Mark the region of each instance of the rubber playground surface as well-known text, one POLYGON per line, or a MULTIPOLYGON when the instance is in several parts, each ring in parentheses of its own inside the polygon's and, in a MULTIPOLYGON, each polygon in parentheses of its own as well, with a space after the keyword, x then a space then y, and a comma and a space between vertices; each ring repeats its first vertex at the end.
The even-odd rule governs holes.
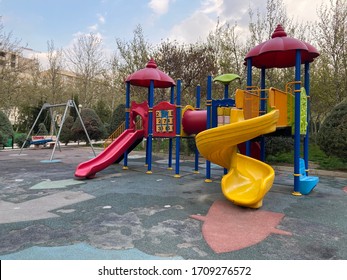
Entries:
POLYGON ((115 164, 96 174, 93 180, 75 180, 74 175, 76 166, 92 157, 92 150, 87 147, 66 146, 55 153, 56 162, 48 162, 52 149, 25 149, 20 156, 18 150, 0 150, 0 259, 31 260, 44 259, 90 260, 111 259, 127 260, 188 259, 209 259, 213 260, 232 259, 264 260, 271 259, 304 260, 308 259, 347 260, 347 174, 315 171, 315 175, 320 177, 320 182, 308 196, 293 196, 293 169, 275 167, 276 175, 274 185, 264 199, 263 206, 257 210, 235 206, 223 197, 220 182, 223 170, 215 165, 212 171, 212 183, 204 183, 204 159, 200 160, 200 174, 193 174, 193 160, 182 157, 181 178, 173 178, 174 171, 167 170, 167 155, 154 156, 152 168, 153 174, 146 174, 144 153, 132 152, 129 157, 129 170, 122 170, 122 164, 115 164))

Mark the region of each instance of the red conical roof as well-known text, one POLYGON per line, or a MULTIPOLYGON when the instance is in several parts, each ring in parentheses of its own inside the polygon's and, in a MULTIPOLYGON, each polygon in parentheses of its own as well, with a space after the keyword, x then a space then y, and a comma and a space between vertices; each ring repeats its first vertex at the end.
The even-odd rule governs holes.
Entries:
POLYGON ((245 65, 247 65, 247 59, 252 57, 252 66, 259 68, 281 68, 294 67, 296 63, 296 50, 301 50, 301 62, 302 64, 307 62, 311 63, 315 58, 319 56, 319 52, 311 45, 307 43, 294 38, 288 37, 282 26, 278 25, 273 34, 271 39, 262 43, 250 50, 247 54, 245 58, 245 65))
POLYGON ((167 88, 172 86, 176 84, 175 83, 173 79, 163 72, 157 68, 157 64, 155 62, 153 58, 152 57, 148 63, 147 63, 146 67, 135 72, 127 77, 126 82, 130 82, 131 86, 132 85, 143 87, 149 87, 150 85, 150 81, 154 80, 154 87, 157 88, 167 88))

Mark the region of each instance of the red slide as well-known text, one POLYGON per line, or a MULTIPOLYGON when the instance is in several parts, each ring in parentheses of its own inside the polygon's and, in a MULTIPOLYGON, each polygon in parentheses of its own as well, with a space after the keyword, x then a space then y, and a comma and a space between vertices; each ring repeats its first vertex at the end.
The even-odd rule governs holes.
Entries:
POLYGON ((144 130, 127 129, 116 139, 102 152, 96 157, 85 162, 79 164, 76 169, 75 174, 76 177, 90 178, 94 177, 96 173, 104 169, 110 165, 114 163, 123 156, 124 152, 132 147, 135 143, 140 141, 144 136, 144 130))

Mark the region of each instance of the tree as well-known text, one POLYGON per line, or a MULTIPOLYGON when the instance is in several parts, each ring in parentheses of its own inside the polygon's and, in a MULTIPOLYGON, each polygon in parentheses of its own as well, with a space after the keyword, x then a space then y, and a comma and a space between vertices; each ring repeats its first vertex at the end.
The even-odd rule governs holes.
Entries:
MULTIPOLYGON (((99 117, 97 115, 93 109, 86 108, 81 110, 81 117, 87 131, 90 139, 93 140, 97 141, 104 138, 106 133, 105 128, 99 117)), ((83 140, 87 142, 88 140, 80 120, 78 117, 72 127, 72 132, 76 138, 76 140, 83 140)))
POLYGON ((321 52, 321 67, 323 67, 325 76, 332 78, 328 82, 329 88, 328 95, 325 91, 326 98, 324 98, 324 102, 327 102, 326 108, 334 106, 339 103, 345 98, 347 97, 347 79, 345 78, 347 74, 347 1, 342 0, 330 0, 330 5, 322 3, 318 11, 319 19, 317 23, 317 27, 312 31, 314 31, 316 41, 321 52))
MULTIPOLYGON (((162 42, 155 51, 154 54, 158 67, 174 79, 182 79, 182 103, 190 103, 194 100, 196 86, 200 84, 202 88, 202 93, 206 92, 205 88, 206 82, 206 77, 210 74, 216 73, 216 69, 212 49, 210 45, 201 42, 193 44, 183 44, 176 41, 171 41, 167 40, 162 42)), ((162 96, 156 96, 161 100, 165 100, 164 95, 165 92, 162 92, 162 96)))
POLYGON ((78 91, 80 103, 85 107, 91 107, 96 99, 97 95, 101 93, 99 85, 102 79, 102 75, 104 71, 105 59, 102 47, 102 39, 96 34, 91 33, 87 34, 84 34, 78 37, 71 48, 66 50, 65 55, 73 70, 77 74, 76 85, 78 91))
POLYGON ((123 76, 122 81, 129 75, 138 70, 144 67, 150 58, 150 54, 152 50, 152 46, 145 39, 141 25, 137 25, 133 32, 133 39, 130 41, 126 41, 119 39, 121 38, 116 38, 117 49, 119 53, 121 62, 119 69, 123 76))
POLYGON ((45 100, 45 96, 42 90, 40 75, 40 65, 37 58, 30 58, 24 57, 23 52, 26 48, 22 45, 20 40, 15 38, 14 37, 12 32, 6 32, 5 28, 0 17, 0 101, 0 109, 4 110, 7 115, 15 112, 18 116, 16 120, 17 129, 20 127, 26 127, 29 108, 35 105, 42 100, 45 100), (23 125, 17 125, 17 122, 22 123, 23 125))
MULTIPOLYGON (((117 78, 118 84, 113 86, 118 90, 125 91, 124 86, 124 82, 128 76, 138 70, 144 68, 152 55, 151 55, 153 48, 151 44, 145 39, 141 25, 137 25, 133 32, 133 38, 129 41, 125 41, 119 38, 116 38, 117 53, 114 56, 112 62, 113 70, 117 70, 117 78)), ((138 87, 136 87, 136 90, 132 91, 132 97, 134 101, 140 102, 144 101, 147 94, 147 89, 138 87)), ((122 101, 117 95, 118 102, 122 101)))
POLYGON ((0 98, 1 102, 0 105, 0 109, 5 110, 8 115, 18 101, 20 99, 18 98, 22 88, 23 74, 27 70, 29 65, 29 61, 21 58, 22 50, 23 49, 20 45, 21 43, 19 39, 15 39, 12 32, 6 32, 5 28, 0 17, 0 98))
POLYGON ((63 101, 62 97, 64 90, 63 80, 62 76, 63 64, 63 50, 61 49, 56 50, 53 39, 47 42, 47 55, 49 68, 45 72, 44 76, 43 81, 50 95, 50 99, 49 99, 52 104, 56 104, 63 101))
POLYGON ((218 21, 216 27, 214 31, 210 32, 207 38, 208 45, 212 48, 216 65, 218 70, 216 74, 235 73, 241 76, 240 77, 244 76, 245 70, 243 63, 243 61, 247 51, 244 44, 240 41, 239 35, 237 31, 237 23, 232 25, 228 23, 221 25, 218 21))
POLYGON ((294 35, 295 27, 293 20, 288 17, 286 9, 283 0, 267 0, 266 5, 266 13, 262 15, 258 9, 256 12, 256 18, 253 17, 255 13, 250 7, 249 11, 250 21, 249 25, 250 37, 250 46, 255 46, 271 38, 271 36, 277 25, 280 24, 285 27, 286 32, 291 35, 294 35))

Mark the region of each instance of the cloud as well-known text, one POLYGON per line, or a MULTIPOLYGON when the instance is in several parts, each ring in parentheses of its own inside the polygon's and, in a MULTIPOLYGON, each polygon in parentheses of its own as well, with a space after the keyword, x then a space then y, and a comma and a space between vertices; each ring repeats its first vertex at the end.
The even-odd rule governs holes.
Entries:
MULTIPOLYGON (((228 23, 232 24, 237 23, 237 33, 240 34, 240 38, 246 39, 246 35, 248 31, 248 26, 250 21, 249 14, 249 9, 252 9, 254 13, 258 10, 263 14, 265 13, 267 0, 251 0, 247 1, 243 0, 201 0, 201 4, 194 12, 171 28, 169 34, 169 38, 178 40, 182 42, 186 42, 190 43, 195 42, 200 39, 205 39, 208 34, 216 27, 218 20, 220 24, 228 23)), ((300 19, 313 21, 317 19, 316 10, 319 5, 318 0, 308 0, 304 1, 290 0, 283 0, 287 13, 288 17, 299 18, 300 19), (303 15, 302 11, 312 11, 310 13, 303 15)), ((168 5, 170 1, 166 0, 164 2, 168 5)), ((155 1, 153 0, 150 2, 162 2, 159 0, 155 1)))
POLYGON ((88 30, 92 32, 96 32, 97 31, 99 26, 98 25, 97 23, 88 27, 88 30))
MULTIPOLYGON (((217 13, 215 14, 220 15, 222 10, 222 5, 223 7, 224 1, 222 0, 206 0, 204 1, 203 1, 201 6, 200 8, 201 12, 208 14, 213 13, 217 13)), ((236 1, 232 1, 233 3, 236 1)))
MULTIPOLYGON (((286 5, 288 16, 293 17, 299 17, 300 16, 302 20, 305 20, 313 22, 318 19, 317 12, 317 7, 318 9, 323 2, 324 1, 308 0, 304 1, 300 1, 284 0, 284 4, 286 5)), ((325 5, 330 6, 330 2, 326 1, 325 5)))
POLYGON ((200 11, 196 11, 198 12, 193 13, 190 17, 184 20, 180 23, 174 26, 171 30, 169 35, 170 39, 177 40, 182 42, 193 43, 201 39, 205 39, 210 31, 216 26, 216 22, 210 18, 207 15, 200 11))
POLYGON ((92 25, 88 26, 88 29, 89 31, 94 33, 98 31, 100 26, 100 25, 104 25, 106 21, 105 17, 102 14, 98 13, 96 14, 98 22, 92 25))
POLYGON ((235 0, 231 1, 223 0, 202 0, 199 8, 188 17, 173 27, 170 32, 170 38, 186 42, 194 42, 199 39, 205 39, 211 30, 212 31, 217 25, 218 20, 220 24, 229 23, 233 24, 236 22, 238 26, 238 33, 244 33, 248 28, 249 17, 248 12, 249 8, 256 9, 255 2, 258 6, 260 3, 265 5, 266 0, 251 0, 247 1, 241 0, 235 0))
POLYGON ((162 15, 167 13, 169 9, 169 6, 170 0, 150 0, 149 4, 148 5, 153 11, 155 14, 162 15))
POLYGON ((106 20, 104 16, 100 14, 97 14, 99 24, 100 23, 101 24, 105 24, 106 20))

